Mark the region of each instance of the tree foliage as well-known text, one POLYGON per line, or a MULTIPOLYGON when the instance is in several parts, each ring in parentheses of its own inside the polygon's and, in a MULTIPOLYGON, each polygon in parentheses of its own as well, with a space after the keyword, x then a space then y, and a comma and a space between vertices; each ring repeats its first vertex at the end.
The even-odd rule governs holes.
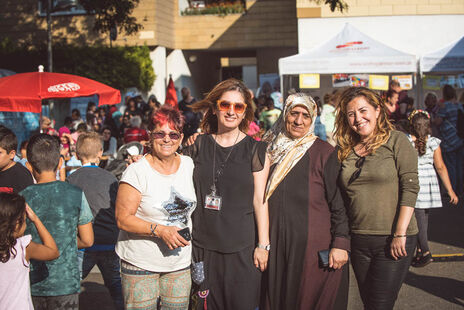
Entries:
POLYGON ((87 12, 95 14, 95 19, 94 30, 101 33, 108 33, 114 27, 118 28, 119 32, 123 32, 127 35, 135 34, 144 27, 139 23, 135 17, 131 16, 135 7, 139 4, 139 0, 79 0, 79 2, 87 12))
MULTIPOLYGON (((121 90, 134 87, 141 91, 150 91, 156 77, 152 66, 152 62, 149 56, 150 51, 147 46, 120 47, 94 46, 90 47, 86 46, 82 46, 68 45, 60 43, 54 45, 54 64, 55 72, 73 74, 83 76, 100 82, 121 90)), ((46 48, 32 49, 25 47, 14 46, 9 40, 5 39, 0 42, 0 68, 8 69, 19 73, 26 72, 37 71, 38 65, 46 63, 46 48)))
POLYGON ((117 47, 109 48, 105 46, 95 47, 79 47, 68 45, 65 46, 55 47, 55 66, 57 72, 69 73, 88 77, 121 90, 126 88, 135 87, 142 91, 149 91, 154 83, 155 76, 151 60, 149 56, 149 48, 145 46, 117 47))
POLYGON ((336 11, 334 10, 338 10, 341 12, 348 10, 348 5, 345 0, 314 0, 317 4, 321 4, 323 1, 325 5, 329 5, 332 12, 336 11))

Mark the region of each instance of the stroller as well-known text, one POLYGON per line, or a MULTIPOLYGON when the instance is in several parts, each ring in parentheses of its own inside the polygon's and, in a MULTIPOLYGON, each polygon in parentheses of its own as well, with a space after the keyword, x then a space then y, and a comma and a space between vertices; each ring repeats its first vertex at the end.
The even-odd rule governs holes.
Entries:
POLYGON ((113 174, 119 181, 123 173, 127 167, 128 164, 127 160, 130 156, 139 155, 143 154, 143 150, 144 148, 142 144, 136 141, 130 142, 121 146, 118 150, 116 154, 116 158, 109 163, 105 168, 105 169, 113 174))

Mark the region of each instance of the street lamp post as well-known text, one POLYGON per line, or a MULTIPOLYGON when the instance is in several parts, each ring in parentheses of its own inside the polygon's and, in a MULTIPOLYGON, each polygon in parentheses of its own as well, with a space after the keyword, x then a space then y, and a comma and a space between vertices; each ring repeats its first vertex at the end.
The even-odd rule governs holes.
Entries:
MULTIPOLYGON (((54 12, 65 11, 77 6, 79 0, 46 0, 47 4, 46 10, 47 26, 47 52, 48 72, 53 72, 53 61, 52 40, 52 26, 51 13, 54 12)), ((53 100, 49 100, 49 109, 51 115, 52 113, 54 105, 53 100)))
POLYGON ((52 40, 52 32, 51 13, 54 12, 65 11, 77 6, 78 2, 77 0, 57 0, 59 1, 54 0, 54 2, 52 5, 52 0, 47 0, 47 7, 46 11, 47 21, 47 49, 48 71, 53 73, 53 63, 52 40))
POLYGON ((47 0, 47 50, 48 66, 48 70, 49 72, 53 72, 53 64, 52 45, 52 37, 51 20, 51 16, 52 6, 51 1, 53 0, 47 0))

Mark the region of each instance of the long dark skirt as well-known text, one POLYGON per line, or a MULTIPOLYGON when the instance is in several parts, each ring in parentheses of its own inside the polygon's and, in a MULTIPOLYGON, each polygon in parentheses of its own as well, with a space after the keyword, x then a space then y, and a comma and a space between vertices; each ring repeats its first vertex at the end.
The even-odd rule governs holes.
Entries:
POLYGON ((254 246, 250 246, 239 252, 231 253, 222 253, 201 248, 193 247, 193 256, 194 262, 204 261, 205 281, 199 285, 193 284, 194 295, 192 308, 197 310, 204 309, 206 304, 208 310, 253 310, 257 308, 259 303, 261 276, 261 272, 254 266, 253 257, 254 246))
MULTIPOLYGON (((338 203, 340 208, 344 208, 341 198, 337 196, 338 202, 333 199, 329 202, 326 197, 336 196, 328 194, 328 190, 335 190, 336 186, 337 169, 328 169, 331 162, 325 161, 322 154, 330 154, 330 150, 321 142, 317 141, 280 183, 269 200, 271 250, 269 256, 268 270, 263 278, 264 294, 261 304, 261 309, 280 310, 310 309, 315 310, 347 309, 348 273, 343 270, 323 270, 318 267, 318 251, 330 248, 332 243, 331 228, 333 224, 329 204, 338 203)), ((345 243, 349 248, 349 240, 345 239, 345 243)), ((348 227, 346 223, 346 232, 348 227)))

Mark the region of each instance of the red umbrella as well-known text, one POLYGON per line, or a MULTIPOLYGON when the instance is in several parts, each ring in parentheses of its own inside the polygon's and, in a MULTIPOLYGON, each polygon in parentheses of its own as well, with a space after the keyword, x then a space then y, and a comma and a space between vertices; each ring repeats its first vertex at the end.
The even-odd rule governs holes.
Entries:
POLYGON ((31 72, 29 73, 22 73, 0 78, 0 111, 19 112, 29 112, 40 113, 42 108, 41 103, 43 99, 60 98, 67 98, 99 95, 99 105, 116 104, 121 101, 120 91, 99 82, 86 78, 74 75, 58 73, 42 72, 31 72))
POLYGON ((170 77, 167 89, 165 104, 171 105, 173 107, 178 108, 177 96, 175 87, 172 78, 170 77))

